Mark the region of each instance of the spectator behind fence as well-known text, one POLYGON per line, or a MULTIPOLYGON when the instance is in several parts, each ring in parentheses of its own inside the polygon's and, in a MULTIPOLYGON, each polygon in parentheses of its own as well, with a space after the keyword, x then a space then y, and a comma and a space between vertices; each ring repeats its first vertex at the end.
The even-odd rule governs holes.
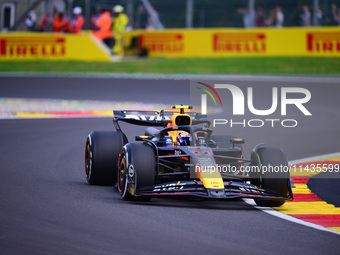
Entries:
POLYGON ((259 5, 257 6, 256 15, 256 26, 259 27, 263 27, 267 26, 265 24, 265 20, 263 8, 261 5, 259 5))
POLYGON ((111 50, 113 46, 114 43, 112 35, 111 28, 112 21, 110 13, 107 9, 102 9, 101 13, 97 20, 95 22, 93 29, 93 34, 97 39, 102 41, 111 50))
POLYGON ((32 10, 32 12, 31 10, 25 19, 25 24, 27 28, 28 31, 35 31, 36 29, 36 18, 37 18, 34 10, 32 10))
POLYGON ((340 25, 340 11, 336 4, 334 3, 332 3, 331 6, 331 13, 332 13, 331 17, 331 21, 330 25, 340 25))
POLYGON ((275 11, 275 27, 276 27, 280 28, 284 26, 284 14, 283 14, 281 6, 276 6, 275 11))
POLYGON ((240 8, 237 10, 239 14, 241 14, 243 19, 243 23, 245 28, 250 28, 251 26, 251 17, 250 12, 248 7, 244 7, 246 8, 240 8))
POLYGON ((324 25, 324 17, 323 12, 321 8, 319 8, 316 16, 317 18, 317 25, 320 26, 324 25))
POLYGON ((95 25, 97 21, 101 15, 101 12, 99 7, 97 7, 94 9, 94 13, 91 17, 90 24, 90 28, 91 30, 95 30, 96 28, 96 26, 95 25))
POLYGON ((309 7, 307 5, 303 5, 302 8, 302 14, 300 15, 302 24, 302 26, 310 26, 311 24, 311 14, 309 10, 309 7))
POLYGON ((73 14, 74 14, 72 19, 69 25, 69 32, 73 33, 78 34, 82 32, 82 28, 84 23, 84 17, 81 15, 82 11, 81 7, 78 7, 78 6, 73 9, 73 14))
POLYGON ((265 22, 267 26, 273 27, 277 27, 279 28, 284 26, 284 14, 283 14, 281 6, 276 6, 276 7, 271 9, 269 13, 269 17, 265 22))
POLYGON ((136 21, 137 19, 135 26, 136 29, 146 29, 148 26, 148 14, 147 14, 145 9, 143 5, 140 5, 138 8, 137 16, 136 21))
POLYGON ((38 31, 41 32, 49 32, 53 31, 53 29, 52 24, 54 19, 57 15, 57 9, 54 5, 52 15, 51 15, 48 13, 45 14, 38 28, 38 31))
POLYGON ((122 5, 117 5, 113 7, 113 21, 112 30, 114 41, 114 46, 112 50, 113 54, 117 54, 121 57, 123 57, 124 53, 124 49, 123 34, 127 25, 128 25, 128 20, 129 22, 127 15, 123 13, 124 9, 122 5))
POLYGON ((276 13, 274 9, 270 9, 269 12, 268 19, 265 20, 266 27, 267 26, 269 27, 274 25, 276 13))
POLYGON ((53 32, 56 33, 63 33, 68 32, 68 20, 64 13, 60 12, 55 18, 52 25, 53 27, 53 32))

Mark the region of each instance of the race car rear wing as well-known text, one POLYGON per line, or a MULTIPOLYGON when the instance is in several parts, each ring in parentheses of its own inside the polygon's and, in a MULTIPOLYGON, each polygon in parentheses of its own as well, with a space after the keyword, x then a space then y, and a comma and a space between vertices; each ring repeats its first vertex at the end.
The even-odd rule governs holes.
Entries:
POLYGON ((113 117, 114 122, 122 121, 128 123, 136 125, 147 126, 166 126, 167 123, 171 123, 171 118, 162 113, 162 111, 158 112, 158 111, 136 111, 130 110, 132 111, 117 111, 113 110, 114 119, 113 117))
MULTIPOLYGON (((166 127, 168 123, 172 123, 171 117, 175 114, 179 113, 178 111, 166 110, 157 111, 141 110, 119 110, 121 111, 114 110, 113 113, 114 118, 113 119, 114 123, 118 123, 118 121, 122 121, 128 123, 136 125, 147 126, 159 126, 166 127)), ((205 118, 206 116, 193 112, 188 113, 192 120, 192 125, 196 125, 205 123, 210 127, 210 121, 205 118)))

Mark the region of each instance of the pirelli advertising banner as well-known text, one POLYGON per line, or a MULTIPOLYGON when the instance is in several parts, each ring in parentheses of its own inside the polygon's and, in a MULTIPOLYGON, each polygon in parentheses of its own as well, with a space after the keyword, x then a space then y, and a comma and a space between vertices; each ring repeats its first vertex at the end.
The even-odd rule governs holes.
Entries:
POLYGON ((149 56, 156 57, 226 57, 249 56, 317 56, 340 57, 340 27, 330 27, 314 28, 284 28, 278 29, 274 28, 256 29, 204 29, 182 30, 168 30, 148 32, 142 31, 134 31, 126 34, 126 45, 129 49, 129 44, 137 39, 139 49, 148 49, 149 56))
POLYGON ((109 51, 100 43, 88 33, 83 33, 79 35, 63 34, 24 33, 8 33, 6 34, 0 34, 0 60, 34 60, 38 59, 51 60, 73 60, 96 61, 111 61, 111 57, 109 51))
MULTIPOLYGON (((340 27, 324 27, 314 28, 288 28, 278 29, 274 28, 256 29, 210 29, 174 30, 170 29, 159 31, 150 31, 138 30, 125 33, 125 45, 128 54, 131 47, 137 47, 139 51, 146 48, 150 57, 227 57, 250 56, 317 56, 340 57, 340 27)), ((85 32, 79 35, 62 34, 24 33, 8 33, 0 34, 0 60, 31 60, 35 59, 56 60, 112 61, 110 52, 104 45, 91 36, 91 32, 85 32)))

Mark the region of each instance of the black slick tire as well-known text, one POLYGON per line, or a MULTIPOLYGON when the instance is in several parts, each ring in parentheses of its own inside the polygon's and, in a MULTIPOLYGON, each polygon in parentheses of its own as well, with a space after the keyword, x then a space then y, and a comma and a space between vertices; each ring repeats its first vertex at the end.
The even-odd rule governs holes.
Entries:
MULTIPOLYGON (((269 147, 265 147, 258 150, 258 156, 262 166, 266 166, 268 170, 270 166, 271 167, 279 167, 282 169, 279 171, 266 171, 259 174, 260 180, 254 180, 255 184, 260 186, 261 188, 274 190, 285 196, 288 196, 289 190, 290 174, 288 170, 289 168, 287 158, 285 153, 282 149, 278 148, 269 147)), ((260 206, 278 207, 284 204, 286 200, 275 200, 259 199, 255 199, 256 204, 260 206)))
POLYGON ((117 163, 120 151, 123 146, 127 141, 126 137, 121 133, 114 131, 92 131, 88 136, 86 140, 85 157, 85 175, 87 180, 89 184, 94 185, 105 185, 112 186, 115 184, 117 173, 117 163))
POLYGON ((141 187, 154 185, 155 183, 156 160, 154 151, 152 147, 146 144, 142 143, 130 143, 125 147, 124 147, 121 153, 118 165, 117 182, 118 186, 118 190, 120 194, 124 200, 130 200, 147 201, 152 198, 145 196, 135 196, 135 192, 141 187), (135 184, 134 184, 133 188, 127 186, 127 180, 129 173, 129 171, 134 173, 130 178, 133 178, 135 184))

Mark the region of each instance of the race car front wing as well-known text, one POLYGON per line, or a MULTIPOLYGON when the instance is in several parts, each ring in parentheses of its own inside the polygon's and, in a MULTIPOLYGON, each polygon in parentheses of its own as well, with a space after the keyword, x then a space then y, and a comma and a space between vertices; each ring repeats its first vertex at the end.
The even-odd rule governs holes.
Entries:
POLYGON ((136 196, 150 196, 155 197, 162 196, 162 197, 166 196, 170 197, 177 196, 189 196, 200 197, 210 199, 221 199, 244 198, 253 198, 270 199, 291 200, 291 195, 285 196, 273 190, 265 189, 260 188, 252 184, 247 183, 243 182, 233 181, 224 181, 224 189, 210 189, 205 188, 202 182, 197 180, 191 180, 189 181, 184 181, 170 182, 152 186, 142 187, 136 191, 136 196))

